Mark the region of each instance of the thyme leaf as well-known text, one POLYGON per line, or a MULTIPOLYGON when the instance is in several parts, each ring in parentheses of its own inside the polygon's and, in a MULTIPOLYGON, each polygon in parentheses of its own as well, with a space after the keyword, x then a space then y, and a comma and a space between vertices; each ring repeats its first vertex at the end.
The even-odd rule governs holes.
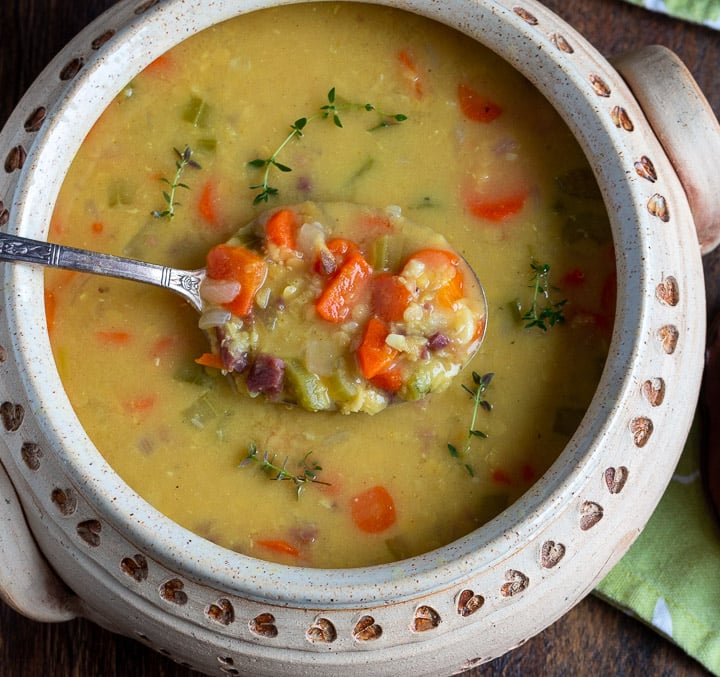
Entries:
MULTIPOLYGON (((463 384, 462 387, 471 397, 473 401, 473 407, 470 422, 462 449, 459 450, 455 445, 448 443, 447 447, 452 457, 459 459, 467 454, 470 450, 471 445, 474 438, 480 438, 485 439, 488 437, 486 433, 476 428, 477 416, 480 408, 488 412, 492 411, 492 405, 484 398, 484 394, 488 387, 495 373, 487 373, 482 376, 473 370, 472 374, 473 388, 463 384)), ((474 475, 471 465, 465 464, 465 468, 472 477, 474 475)))
POLYGON ((186 145, 183 151, 173 148, 174 153, 176 156, 176 170, 172 182, 163 177, 160 181, 170 186, 169 191, 163 189, 162 194, 166 204, 165 210, 153 210, 150 214, 156 218, 165 218, 172 219, 175 214, 175 207, 181 204, 175 200, 176 193, 179 188, 190 189, 186 183, 181 182, 181 177, 187 168, 200 169, 201 167, 196 161, 192 159, 193 152, 190 147, 186 145))
POLYGON ((566 299, 554 302, 550 296, 550 289, 556 290, 549 285, 550 264, 538 264, 533 258, 531 262, 532 280, 530 287, 533 291, 531 306, 522 316, 521 320, 526 321, 525 328, 537 327, 544 331, 564 321, 563 308, 567 301, 566 299))
POLYGON ((296 489, 298 499, 308 483, 312 483, 330 486, 330 484, 319 479, 318 474, 323 468, 315 461, 310 459, 312 451, 308 452, 299 463, 300 473, 294 473, 287 468, 288 457, 286 457, 280 466, 276 461, 277 455, 266 451, 260 455, 260 451, 254 443, 249 443, 247 455, 237 467, 245 467, 254 462, 260 465, 261 469, 267 474, 270 479, 281 481, 287 480, 293 483, 296 489))
POLYGON ((336 127, 343 128, 341 112, 362 110, 369 112, 375 111, 379 117, 379 123, 369 131, 400 123, 407 120, 407 116, 402 114, 393 114, 380 111, 373 105, 368 103, 364 104, 341 102, 337 99, 334 86, 327 94, 327 104, 321 106, 317 112, 309 116, 298 118, 290 127, 290 132, 270 156, 266 158, 257 158, 247 163, 249 167, 263 170, 262 179, 260 183, 250 186, 250 190, 259 190, 253 201, 254 205, 269 201, 269 198, 278 194, 278 189, 270 185, 269 180, 270 174, 273 169, 286 173, 293 171, 290 167, 279 162, 278 157, 293 139, 303 137, 305 129, 309 123, 316 120, 331 119, 336 127))

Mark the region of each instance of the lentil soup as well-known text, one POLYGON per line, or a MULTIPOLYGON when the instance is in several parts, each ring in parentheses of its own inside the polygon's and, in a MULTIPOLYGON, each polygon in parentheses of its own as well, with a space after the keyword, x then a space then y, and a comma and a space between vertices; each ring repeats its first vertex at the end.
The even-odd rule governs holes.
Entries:
POLYGON ((396 209, 413 222, 440 232, 477 272, 487 294, 488 318, 484 342, 470 364, 443 391, 389 407, 375 415, 312 411, 239 395, 219 371, 196 362, 209 348, 195 312, 183 301, 165 291, 130 282, 54 270, 46 272, 46 314, 57 367, 77 415, 102 455, 139 495, 182 526, 221 545, 258 558, 309 567, 358 567, 401 559, 437 548, 483 525, 526 491, 560 454, 590 402, 605 362, 614 314, 615 275, 611 232, 601 197, 583 153, 555 111, 524 78, 486 48, 444 26, 395 9, 350 3, 323 3, 282 7, 241 16, 191 37, 154 62, 126 86, 88 134, 61 189, 48 235, 52 241, 184 268, 203 267, 209 251, 268 208, 308 201, 353 203, 396 209))

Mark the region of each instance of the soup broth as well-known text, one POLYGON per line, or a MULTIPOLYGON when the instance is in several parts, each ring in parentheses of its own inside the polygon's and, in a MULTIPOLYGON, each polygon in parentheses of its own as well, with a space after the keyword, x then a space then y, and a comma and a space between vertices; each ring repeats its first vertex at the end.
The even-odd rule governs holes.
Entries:
POLYGON ((183 301, 165 291, 130 282, 59 271, 46 272, 46 313, 57 367, 77 415, 105 459, 140 496, 182 526, 221 545, 257 558, 310 567, 357 567, 392 561, 430 551, 474 530, 506 508, 546 471, 572 435, 593 395, 607 352, 614 313, 615 278, 612 239, 603 203, 582 150, 552 107, 523 77, 490 51, 447 27, 395 9, 351 3, 321 3, 258 11, 210 28, 171 49, 128 84, 88 134, 61 189, 50 228, 52 241, 184 268, 202 267, 209 250, 270 207, 307 201, 341 201, 397 209, 414 222, 438 231, 470 263, 485 287, 489 306, 486 336, 480 351, 444 392, 392 406, 375 415, 307 411, 258 398, 240 397, 223 375, 194 361, 209 349, 195 312, 183 301))

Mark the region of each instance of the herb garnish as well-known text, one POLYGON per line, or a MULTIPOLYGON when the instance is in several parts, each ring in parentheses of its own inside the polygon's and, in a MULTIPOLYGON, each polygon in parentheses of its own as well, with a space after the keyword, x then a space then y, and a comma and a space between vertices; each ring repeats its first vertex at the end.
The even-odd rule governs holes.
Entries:
POLYGON ((532 283, 530 287, 533 291, 532 305, 528 311, 520 318, 526 322, 525 328, 538 327, 544 331, 553 326, 564 321, 563 308, 567 301, 566 299, 554 303, 550 298, 550 288, 549 280, 550 264, 538 264, 534 259, 530 262, 533 273, 532 283), (541 306, 541 298, 544 302, 541 306))
MULTIPOLYGON (((472 378, 474 385, 474 389, 463 384, 462 387, 470 395, 473 400, 473 409, 471 418, 463 448, 459 450, 452 444, 448 442, 447 447, 452 457, 457 458, 464 456, 469 452, 472 440, 476 437, 487 439, 487 434, 475 428, 476 424, 477 416, 480 407, 489 412, 492 410, 492 406, 483 396, 495 373, 487 373, 481 376, 477 372, 473 371, 472 378)), ((472 467, 467 463, 465 467, 471 476, 473 475, 472 467)))
POLYGON ((279 162, 277 158, 292 139, 304 136, 304 130, 310 121, 331 118, 336 127, 343 127, 340 115, 341 111, 359 110, 374 111, 380 116, 380 123, 369 131, 405 121, 407 116, 400 114, 390 114, 380 111, 373 104, 337 103, 334 86, 327 94, 328 103, 322 106, 318 112, 310 116, 297 119, 290 127, 290 132, 284 140, 268 158, 257 158, 249 162, 248 166, 259 169, 264 169, 262 183, 250 186, 250 190, 260 190, 252 203, 256 205, 262 202, 268 202, 270 196, 278 195, 278 189, 269 185, 269 174, 273 167, 282 172, 288 172, 293 171, 290 167, 279 162))
POLYGON ((269 474, 270 479, 277 480, 289 480, 295 485, 298 498, 308 482, 330 486, 330 484, 318 479, 318 473, 323 469, 317 462, 309 460, 313 451, 308 452, 299 463, 302 473, 296 474, 287 469, 288 458, 286 457, 281 466, 275 463, 276 454, 271 455, 266 451, 260 457, 258 448, 254 443, 250 443, 247 456, 237 467, 245 467, 252 462, 259 463, 262 470, 269 474))
POLYGON ((167 204, 166 210, 155 210, 150 213, 156 218, 167 218, 172 219, 175 214, 175 207, 181 204, 175 200, 175 195, 178 188, 189 189, 189 186, 181 182, 180 180, 186 168, 190 167, 196 169, 202 168, 196 161, 192 160, 193 151, 187 144, 182 152, 175 148, 173 150, 177 158, 176 163, 176 171, 172 183, 167 179, 163 177, 160 181, 170 186, 169 192, 164 190, 162 194, 167 204))

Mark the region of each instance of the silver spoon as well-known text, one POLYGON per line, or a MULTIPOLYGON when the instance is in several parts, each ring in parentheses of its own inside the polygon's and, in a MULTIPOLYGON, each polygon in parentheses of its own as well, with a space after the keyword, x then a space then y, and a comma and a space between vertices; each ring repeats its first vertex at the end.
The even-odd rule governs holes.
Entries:
POLYGON ((50 243, 15 236, 0 232, 0 261, 33 263, 51 267, 84 272, 149 283, 175 292, 183 297, 199 312, 203 312, 203 301, 200 295, 200 286, 205 276, 205 269, 200 269, 188 271, 136 260, 50 243))

